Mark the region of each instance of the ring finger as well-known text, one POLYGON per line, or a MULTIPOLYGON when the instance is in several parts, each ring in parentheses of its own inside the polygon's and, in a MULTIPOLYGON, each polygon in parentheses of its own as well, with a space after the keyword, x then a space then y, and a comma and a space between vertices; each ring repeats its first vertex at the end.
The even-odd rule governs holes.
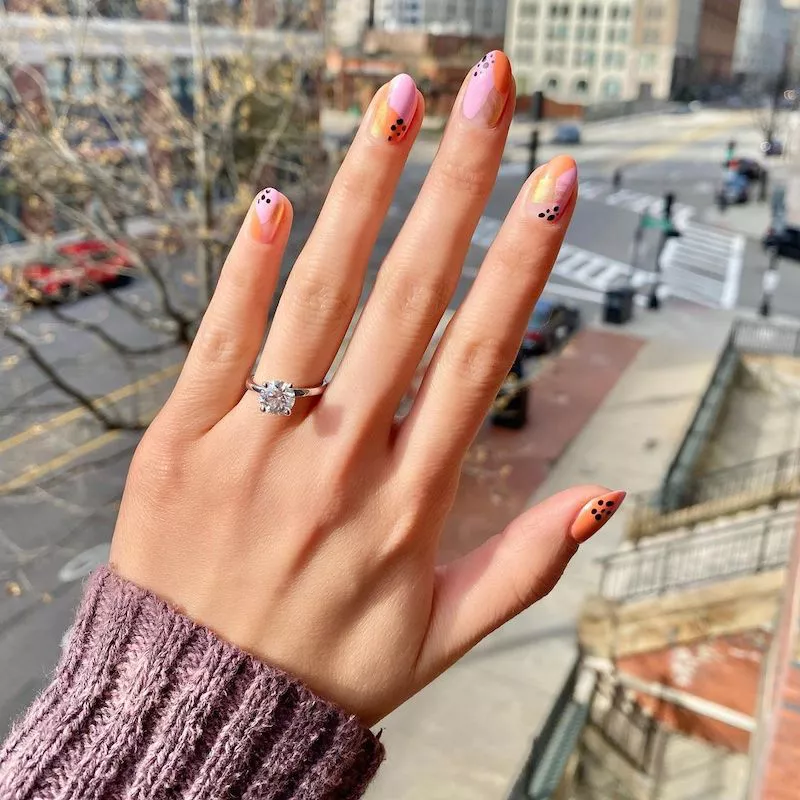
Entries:
POLYGON ((368 261, 423 115, 423 100, 409 75, 399 75, 378 91, 344 162, 335 179, 318 221, 285 286, 256 374, 260 380, 275 378, 290 381, 296 386, 313 386, 321 383, 329 369, 349 325, 360 296, 368 261))

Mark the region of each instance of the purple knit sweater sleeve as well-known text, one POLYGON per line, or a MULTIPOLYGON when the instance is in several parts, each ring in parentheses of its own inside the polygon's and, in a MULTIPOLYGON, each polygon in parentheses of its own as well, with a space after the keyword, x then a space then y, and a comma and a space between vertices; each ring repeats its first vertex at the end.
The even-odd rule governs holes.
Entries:
POLYGON ((0 752, 0 799, 5 800, 219 800, 226 798, 285 800, 360 798, 383 758, 383 746, 360 722, 318 697, 292 677, 262 663, 184 617, 159 599, 102 567, 90 578, 68 642, 52 681, 13 730, 0 752))

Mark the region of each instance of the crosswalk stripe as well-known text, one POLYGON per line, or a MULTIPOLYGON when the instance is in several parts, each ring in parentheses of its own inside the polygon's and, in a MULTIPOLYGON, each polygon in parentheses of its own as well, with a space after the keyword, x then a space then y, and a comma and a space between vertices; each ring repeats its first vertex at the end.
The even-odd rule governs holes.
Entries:
POLYGON ((566 259, 559 259, 556 263, 554 270, 557 274, 564 276, 568 276, 585 261, 585 255, 581 252, 571 253, 566 259))
MULTIPOLYGON (((621 189, 615 192, 609 184, 599 181, 581 181, 579 197, 586 200, 596 200, 613 206, 627 209, 639 214, 646 213, 655 216, 662 216, 664 207, 664 197, 658 197, 627 189, 621 189)), ((685 228, 695 216, 695 208, 682 203, 676 203, 673 209, 673 221, 679 229, 685 228)))
MULTIPOLYGON (((685 237, 668 240, 662 256, 664 292, 700 305, 728 308, 734 307, 738 293, 744 241, 740 236, 725 236, 719 230, 693 223, 686 229, 685 237)), ((559 292, 594 302, 613 286, 630 282, 633 288, 641 292, 653 282, 654 274, 651 270, 631 269, 630 265, 569 244, 563 244, 553 270, 553 276, 587 288, 557 284, 559 292)), ((484 217, 479 221, 473 243, 478 246, 488 249, 503 221, 484 217)), ((469 267, 463 273, 466 278, 475 278, 478 269, 469 267)))

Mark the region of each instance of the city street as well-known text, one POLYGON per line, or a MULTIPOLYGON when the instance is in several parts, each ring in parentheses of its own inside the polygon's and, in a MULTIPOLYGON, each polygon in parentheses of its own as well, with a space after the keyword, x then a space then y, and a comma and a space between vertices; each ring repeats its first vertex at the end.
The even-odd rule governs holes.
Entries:
MULTIPOLYGON (((38 690, 55 658, 80 590, 80 579, 105 558, 127 465, 139 436, 136 432, 108 431, 54 387, 10 340, 0 339, 0 588, 0 733, 38 690)), ((585 126, 583 144, 569 150, 578 160, 582 178, 580 199, 571 229, 544 295, 578 306, 588 327, 599 318, 605 290, 629 278, 640 291, 651 282, 660 233, 648 231, 631 269, 635 230, 643 213, 660 216, 665 192, 675 192, 674 221, 683 235, 664 251, 663 299, 701 315, 706 309, 757 309, 766 259, 757 240, 738 231, 709 224, 726 143, 734 138, 742 155, 756 157, 760 135, 749 112, 707 111, 683 115, 646 116, 585 126), (615 168, 623 170, 622 188, 615 192, 610 179, 615 168)), ((164 400, 177 375, 184 354, 178 347, 145 357, 123 358, 105 348, 95 337, 59 323, 45 308, 32 312, 23 324, 48 358, 81 391, 99 399, 101 408, 147 422, 164 400)), ((484 255, 526 175, 530 123, 515 125, 495 190, 477 230, 451 308, 456 308, 469 289, 484 255)), ((547 471, 611 387, 611 381, 587 406, 562 400, 581 383, 575 376, 552 389, 552 398, 541 408, 564 409, 563 438, 540 454, 525 481, 513 486, 515 508, 527 502, 547 471)), ((399 189, 370 267, 371 281, 412 204, 435 150, 435 142, 420 141, 399 189)), ((163 339, 118 312, 104 297, 83 299, 63 312, 83 321, 96 323, 134 349, 155 346, 163 339)), ((800 266, 786 262, 781 267, 782 287, 775 300, 775 312, 795 316, 800 305, 800 266)), ((637 350, 637 341, 607 356, 615 381, 637 350)), ((139 281, 121 291, 141 305, 153 301, 139 281)), ((610 348, 604 340, 602 346, 589 342, 577 347, 588 361, 610 348)), ((768 227, 768 203, 748 207, 768 227)), ((561 150, 547 143, 540 148, 539 163, 561 150)), ((465 507, 456 510, 464 518, 481 512, 465 507)), ((452 537, 445 542, 445 550, 459 550, 452 537)), ((659 314, 637 307, 636 315, 659 314)))

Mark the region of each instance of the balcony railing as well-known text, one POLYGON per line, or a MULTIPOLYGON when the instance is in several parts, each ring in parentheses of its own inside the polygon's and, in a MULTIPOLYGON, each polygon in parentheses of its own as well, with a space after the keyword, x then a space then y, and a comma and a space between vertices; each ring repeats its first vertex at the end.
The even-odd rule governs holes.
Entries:
POLYGON ((643 545, 630 550, 618 552, 602 560, 601 595, 609 599, 624 602, 744 575, 748 575, 783 567, 787 562, 796 525, 796 510, 792 510, 733 525, 717 531, 707 532, 659 544, 643 545))

